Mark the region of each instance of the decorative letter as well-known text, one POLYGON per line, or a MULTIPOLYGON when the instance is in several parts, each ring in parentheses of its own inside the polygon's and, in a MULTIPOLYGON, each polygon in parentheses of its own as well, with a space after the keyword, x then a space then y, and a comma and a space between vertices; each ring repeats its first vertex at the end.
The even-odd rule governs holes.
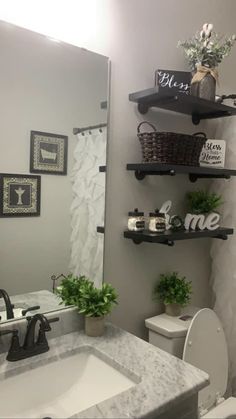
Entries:
POLYGON ((199 215, 193 214, 188 213, 185 218, 185 222, 184 225, 186 230, 190 230, 188 229, 195 230, 198 226, 198 229, 202 230, 205 228, 204 225, 205 218, 204 215, 200 214, 199 215))
POLYGON ((217 213, 210 213, 206 218, 204 225, 205 228, 212 231, 217 229, 219 228, 219 224, 218 223, 220 219, 220 215, 217 213))

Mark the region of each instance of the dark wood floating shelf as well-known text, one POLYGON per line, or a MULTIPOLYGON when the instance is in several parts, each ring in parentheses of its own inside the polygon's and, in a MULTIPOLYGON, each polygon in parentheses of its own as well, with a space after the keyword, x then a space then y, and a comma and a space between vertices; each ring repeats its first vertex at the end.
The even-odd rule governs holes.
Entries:
POLYGON ((97 232, 100 233, 104 234, 105 232, 105 227, 101 226, 97 226, 97 232))
POLYGON ((192 122, 196 125, 203 119, 209 119, 236 115, 236 108, 215 102, 199 98, 194 96, 181 93, 177 95, 169 93, 164 94, 158 92, 158 87, 152 88, 130 94, 129 99, 130 101, 138 103, 138 109, 141 114, 146 114, 151 107, 161 108, 170 111, 186 114, 192 116, 192 122))
POLYGON ((195 182, 198 178, 219 178, 228 179, 232 176, 236 176, 236 170, 230 169, 221 168, 196 167, 190 166, 172 165, 156 163, 139 163, 135 164, 127 164, 127 170, 135 172, 135 177, 139 180, 144 179, 146 175, 165 175, 174 176, 178 174, 187 174, 191 182, 195 182))
POLYGON ((174 232, 168 231, 164 233, 152 233, 147 230, 143 232, 133 232, 128 230, 124 232, 124 237, 133 240, 134 244, 139 244, 143 242, 156 243, 162 244, 164 245, 173 246, 175 241, 180 240, 194 239, 205 238, 219 238, 217 239, 227 240, 228 236, 233 234, 234 230, 231 228, 220 228, 213 231, 208 230, 198 231, 182 231, 174 232))

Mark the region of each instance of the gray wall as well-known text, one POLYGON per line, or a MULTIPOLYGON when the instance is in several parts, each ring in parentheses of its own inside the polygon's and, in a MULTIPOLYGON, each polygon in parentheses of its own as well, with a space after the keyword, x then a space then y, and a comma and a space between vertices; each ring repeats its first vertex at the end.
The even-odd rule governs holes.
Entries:
POLYGON ((0 133, 0 171, 6 173, 29 173, 30 131, 35 130, 65 135, 69 136, 68 175, 64 176, 41 174, 41 217, 0 218, 0 227, 2 242, 0 253, 0 288, 4 288, 11 294, 15 294, 52 288, 50 278, 52 274, 67 273, 69 269, 70 249, 70 210, 72 195, 70 175, 73 163, 73 150, 77 139, 72 133, 73 128, 106 122, 106 111, 100 110, 100 101, 106 100, 107 90, 107 74, 108 70, 107 59, 75 47, 50 41, 46 37, 20 29, 14 29, 4 24, 0 24, 0 50, 1 58, 0 81, 0 112, 1 116, 0 133))
MULTIPOLYGON (((135 207, 148 211, 158 206, 167 199, 171 199, 177 212, 184 198, 186 191, 207 185, 203 180, 194 186, 183 175, 172 178, 150 177, 141 182, 137 181, 132 173, 125 171, 126 162, 140 162, 140 152, 136 134, 137 123, 144 119, 154 122, 159 130, 166 130, 190 133, 204 129, 203 125, 194 128, 189 117, 153 110, 143 117, 137 113, 136 106, 128 101, 128 93, 153 86, 154 71, 158 68, 180 69, 184 70, 188 68, 184 60, 181 50, 176 48, 177 41, 186 39, 206 22, 213 22, 217 31, 230 34, 235 32, 236 1, 210 1, 168 0, 164 1, 150 0, 114 1, 114 11, 117 20, 113 35, 113 47, 110 52, 112 62, 111 131, 109 146, 106 238, 105 245, 105 280, 110 281, 117 289, 120 295, 119 306, 113 311, 112 320, 120 326, 140 336, 146 336, 144 319, 160 312, 162 308, 159 304, 153 302, 151 295, 153 285, 162 271, 177 270, 193 282, 193 292, 192 303, 202 307, 210 303, 210 291, 208 281, 210 269, 210 259, 209 255, 210 241, 206 240, 179 242, 172 248, 151 244, 134 245, 131 241, 124 239, 122 233, 126 225, 128 211, 135 207)), ((235 73, 233 69, 236 63, 236 46, 231 55, 220 68, 220 92, 231 92, 235 90, 235 73)), ((210 135, 211 129, 207 128, 206 132, 210 135)), ((214 126, 213 120, 208 126, 214 126)))
MULTIPOLYGON (((112 62, 110 131, 108 161, 107 213, 105 255, 105 279, 113 284, 119 291, 119 306, 113 311, 112 320, 122 327, 140 336, 145 336, 144 318, 160 313, 161 307, 152 301, 151 296, 152 287, 161 272, 176 269, 193 282, 194 293, 192 302, 202 307, 210 302, 210 293, 208 281, 210 269, 210 259, 209 255, 210 241, 206 240, 179 242, 173 249, 158 245, 144 244, 137 246, 123 238, 123 231, 126 225, 128 211, 136 206, 148 211, 159 205, 166 199, 173 199, 176 209, 180 208, 186 191, 193 188, 186 178, 181 176, 174 178, 148 178, 142 182, 137 182, 132 174, 125 171, 125 163, 140 161, 140 152, 136 134, 137 124, 144 118, 138 114, 135 105, 128 102, 128 93, 153 86, 154 80, 154 72, 156 68, 188 69, 181 51, 176 48, 177 41, 189 37, 206 22, 213 22, 218 32, 232 34, 235 30, 236 0, 100 0, 97 5, 99 13, 91 7, 92 0, 81 3, 73 2, 68 9, 68 1, 61 2, 56 19, 53 12, 41 3, 33 10, 13 12, 0 7, 1 16, 31 28, 88 48, 111 57, 112 62), (44 16, 43 22, 39 22, 38 15, 44 16)), ((145 118, 156 122, 158 129, 179 131, 192 133, 196 129, 191 123, 188 117, 156 111, 152 111, 145 118)), ((231 92, 235 90, 235 82, 236 46, 231 56, 220 67, 220 92, 231 92)), ((196 187, 203 187, 207 183, 199 182, 196 187)), ((215 122, 211 121, 208 127, 213 127, 215 122)), ((199 125, 196 130, 203 129, 199 125)))

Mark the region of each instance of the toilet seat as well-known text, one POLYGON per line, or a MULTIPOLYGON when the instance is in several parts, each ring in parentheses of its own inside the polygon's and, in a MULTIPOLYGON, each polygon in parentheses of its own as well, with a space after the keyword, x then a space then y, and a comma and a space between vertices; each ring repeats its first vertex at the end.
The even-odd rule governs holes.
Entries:
MULTIPOLYGON (((208 373, 210 377, 210 385, 199 392, 199 404, 200 412, 207 412, 221 400, 226 391, 228 376, 228 358, 227 347, 224 332, 221 323, 213 310, 206 308, 197 312, 197 313, 194 317, 188 330, 184 346, 183 356, 183 360, 208 373)), ((233 413, 236 417, 236 399, 230 398, 214 409, 224 409, 225 402, 226 403, 231 406, 231 401, 233 400, 233 413)), ((204 416, 202 417, 213 417, 215 416, 204 416)), ((217 416, 221 418, 228 416, 217 416)), ((213 415, 212 411, 209 415, 213 415)))

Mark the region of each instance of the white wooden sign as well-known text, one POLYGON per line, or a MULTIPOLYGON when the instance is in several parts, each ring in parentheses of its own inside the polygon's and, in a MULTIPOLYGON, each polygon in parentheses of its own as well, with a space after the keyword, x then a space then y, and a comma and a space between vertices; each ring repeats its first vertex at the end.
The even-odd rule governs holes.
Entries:
POLYGON ((225 163, 225 140, 208 139, 203 147, 200 157, 200 166, 207 167, 223 168, 225 163))
MULTIPOLYGON (((200 215, 195 214, 187 213, 184 220, 184 226, 186 230, 203 230, 205 229, 213 231, 219 228, 220 215, 218 213, 212 212, 213 213, 205 214, 198 214, 200 215)), ((160 210, 160 212, 164 213, 166 218, 166 230, 170 230, 172 226, 171 225, 171 219, 175 216, 171 215, 170 217, 169 212, 172 206, 172 204, 171 200, 167 200, 169 201, 164 202, 160 210)))
POLYGON ((205 229, 213 231, 219 228, 220 215, 217 213, 211 212, 213 213, 207 214, 198 214, 200 215, 192 214, 190 213, 186 214, 185 221, 184 225, 186 230, 203 230, 205 229))

